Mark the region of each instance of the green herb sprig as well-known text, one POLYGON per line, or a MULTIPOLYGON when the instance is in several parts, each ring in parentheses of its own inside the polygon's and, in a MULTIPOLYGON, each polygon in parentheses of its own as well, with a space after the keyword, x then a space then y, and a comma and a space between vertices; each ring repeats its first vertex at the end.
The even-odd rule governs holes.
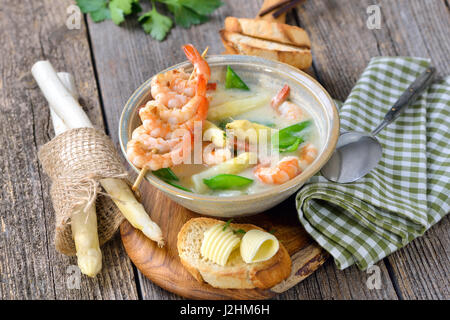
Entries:
MULTIPOLYGON (((232 229, 230 230, 234 233, 232 234, 245 234, 246 232, 245 230, 241 229, 236 230, 232 229)), ((223 229, 221 230, 226 231, 226 229, 230 227, 231 221, 234 219, 229 219, 224 225, 223 229)))
MULTIPOLYGON (((149 34, 155 39, 159 41, 164 40, 168 33, 174 25, 173 20, 178 25, 184 28, 188 28, 193 25, 201 24, 209 20, 209 15, 223 4, 221 0, 152 0, 152 9, 138 16, 138 20, 145 32, 149 34), (155 2, 159 2, 166 6, 171 15, 169 16, 159 13, 156 8, 155 2)), ((76 0, 76 2, 82 12, 90 15, 94 22, 99 22, 110 19, 117 25, 119 25, 124 22, 127 16, 142 12, 142 8, 140 4, 140 0, 76 0)))
POLYGON ((242 229, 237 229, 239 230, 233 230, 233 233, 236 234, 245 234, 246 232, 246 231, 242 229))

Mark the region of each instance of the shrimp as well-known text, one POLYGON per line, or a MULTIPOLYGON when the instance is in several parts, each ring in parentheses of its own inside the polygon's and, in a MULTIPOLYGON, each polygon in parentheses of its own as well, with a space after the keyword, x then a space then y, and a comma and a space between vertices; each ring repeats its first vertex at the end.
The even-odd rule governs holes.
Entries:
POLYGON ((193 96, 195 82, 188 83, 188 79, 189 75, 186 74, 183 69, 176 69, 174 70, 170 70, 164 73, 154 76, 151 81, 151 94, 156 101, 170 108, 178 108, 185 104, 188 100, 188 98, 193 96))
POLYGON ((303 118, 303 113, 301 108, 297 105, 291 102, 287 101, 284 101, 278 108, 279 113, 286 119, 288 120, 299 121, 303 118))
POLYGON ((318 151, 315 146, 311 143, 307 143, 301 148, 300 153, 300 157, 299 164, 300 166, 303 170, 314 161, 318 154, 318 151))
POLYGON ((148 150, 154 150, 153 152, 161 153, 165 153, 169 151, 173 148, 179 143, 179 139, 175 138, 170 139, 166 139, 159 137, 154 137, 150 135, 143 125, 141 125, 134 130, 132 134, 132 139, 141 141, 143 147, 148 150))
POLYGON ((205 97, 199 97, 198 100, 198 106, 197 111, 193 118, 190 119, 184 123, 180 124, 179 128, 187 130, 194 134, 194 130, 195 122, 199 121, 203 122, 207 117, 209 104, 209 100, 205 97))
POLYGON ((303 113, 301 108, 297 105, 291 102, 285 100, 289 99, 290 92, 290 88, 286 83, 283 87, 271 101, 271 106, 283 117, 288 120, 298 121, 303 118, 303 113))
POLYGON ((209 106, 209 101, 206 97, 206 82, 202 76, 200 76, 197 83, 196 94, 193 98, 186 103, 183 107, 171 109, 155 100, 152 100, 147 103, 145 107, 140 109, 139 114, 145 128, 152 137, 162 137, 167 138, 173 130, 178 127, 186 129, 193 132, 195 121, 201 121, 206 120, 209 106))
POLYGON ((286 182, 293 178, 302 172, 299 166, 299 159, 296 157, 290 156, 292 157, 286 157, 279 161, 277 165, 270 167, 259 166, 255 169, 254 173, 257 178, 262 182, 266 184, 281 184, 286 182))
POLYGON ((289 85, 285 84, 281 90, 276 94, 274 98, 272 98, 271 102, 271 106, 275 109, 277 109, 282 103, 288 99, 290 93, 290 89, 289 85))
POLYGON ((158 105, 158 109, 161 119, 171 124, 178 124, 183 123, 191 119, 200 111, 204 111, 203 109, 199 110, 200 106, 201 108, 205 102, 206 92, 207 83, 204 77, 200 75, 197 82, 196 91, 195 96, 188 101, 185 105, 180 108, 171 109, 166 107, 162 104, 158 105))
POLYGON ((167 93, 163 93, 156 96, 155 100, 165 105, 170 108, 178 108, 182 106, 188 101, 188 97, 174 92, 165 92, 167 93))
POLYGON ((185 96, 190 97, 194 96, 195 92, 195 88, 196 82, 195 80, 188 81, 188 76, 185 72, 184 74, 186 76, 180 77, 176 77, 171 81, 170 86, 175 92, 182 94, 185 96))
POLYGON ((139 115, 143 124, 143 126, 149 135, 153 137, 168 137, 171 133, 173 131, 173 127, 169 124, 160 118, 158 112, 158 108, 161 104, 154 100, 148 101, 145 107, 139 110, 139 115))
POLYGON ((192 44, 187 44, 182 47, 185 54, 189 61, 193 64, 194 68, 194 71, 198 78, 199 75, 203 75, 207 83, 209 81, 211 74, 209 65, 206 61, 192 44))
POLYGON ((221 163, 226 161, 232 158, 232 153, 230 149, 226 148, 213 148, 210 150, 209 146, 203 149, 203 160, 205 164, 209 165, 213 165, 221 163))
MULTIPOLYGON (((197 84, 195 79, 189 81, 189 75, 185 73, 183 69, 175 69, 155 76, 151 82, 151 93, 155 100, 170 108, 178 108, 186 104, 189 97, 193 97, 195 92, 194 88, 197 84)), ((187 57, 194 67, 194 72, 198 78, 199 76, 203 76, 207 84, 211 74, 209 65, 196 49, 190 43, 182 47, 187 57)))
POLYGON ((133 131, 132 138, 127 145, 127 157, 134 165, 141 168, 146 167, 153 171, 179 164, 185 160, 191 155, 191 145, 193 138, 194 127, 195 121, 202 121, 206 119, 209 106, 209 101, 206 95, 208 80, 210 76, 210 70, 208 64, 191 45, 185 45, 184 49, 188 58, 193 64, 197 74, 195 79, 191 80, 183 70, 172 70, 154 77, 151 82, 151 93, 155 100, 150 101, 138 111, 143 124, 133 131))
MULTIPOLYGON (((182 137, 179 139, 173 139, 167 143, 172 146, 168 149, 156 149, 157 145, 148 140, 146 140, 141 135, 138 138, 130 140, 127 144, 127 158, 137 167, 142 168, 147 167, 152 171, 173 166, 182 163, 186 156, 190 154, 191 142, 191 138, 182 137)), ((158 138, 154 140, 161 142, 158 138)))

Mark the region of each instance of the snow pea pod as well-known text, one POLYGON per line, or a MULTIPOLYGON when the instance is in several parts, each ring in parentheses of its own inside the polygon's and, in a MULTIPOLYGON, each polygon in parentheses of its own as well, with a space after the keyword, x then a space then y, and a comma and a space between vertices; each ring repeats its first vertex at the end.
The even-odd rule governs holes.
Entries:
POLYGON ((179 179, 173 171, 169 168, 163 168, 152 172, 154 173, 153 174, 160 178, 168 184, 180 189, 188 192, 192 192, 192 191, 184 187, 173 182, 174 181, 179 181, 179 179))
POLYGON ((274 135, 278 135, 278 145, 273 146, 280 150, 280 152, 290 152, 295 151, 298 147, 304 140, 304 130, 308 128, 312 123, 311 119, 306 121, 300 122, 296 124, 289 126, 280 130, 272 136, 272 141, 277 141, 276 136, 274 135))
POLYGON ((253 180, 248 178, 236 175, 230 174, 220 174, 207 179, 203 179, 203 181, 210 189, 215 190, 220 190, 237 189, 245 187, 254 182, 253 180))
POLYGON ((153 171, 153 174, 162 179, 166 180, 170 180, 179 181, 179 179, 175 174, 170 168, 163 168, 155 171, 153 171))
POLYGON ((226 89, 235 88, 244 90, 248 91, 250 90, 248 86, 245 83, 235 72, 230 66, 227 66, 227 68, 225 86, 226 89))
POLYGON ((172 182, 168 180, 163 180, 170 185, 174 186, 175 187, 184 191, 191 192, 192 192, 191 190, 186 188, 182 186, 172 182))

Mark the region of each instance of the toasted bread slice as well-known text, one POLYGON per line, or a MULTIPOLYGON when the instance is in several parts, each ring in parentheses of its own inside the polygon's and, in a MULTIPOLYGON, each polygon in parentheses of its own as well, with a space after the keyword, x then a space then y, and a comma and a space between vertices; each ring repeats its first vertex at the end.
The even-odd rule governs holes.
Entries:
POLYGON ((306 69, 310 67, 312 63, 312 57, 310 49, 303 49, 298 47, 260 39, 225 30, 221 30, 220 33, 222 41, 226 49, 227 53, 234 54, 240 54, 257 56, 286 63, 301 69, 306 69))
MULTIPOLYGON (((225 224, 223 221, 209 218, 195 218, 186 222, 178 234, 177 247, 179 256, 184 267, 200 282, 206 282, 216 288, 233 289, 250 289, 257 288, 266 289, 272 287, 288 277, 291 271, 291 260, 287 251, 284 246, 280 243, 279 250, 271 259, 261 262, 247 264, 242 259, 238 249, 232 253, 226 265, 222 266, 215 263, 202 257, 200 251, 204 233, 207 230, 218 223, 225 224)), ((246 231, 253 229, 263 230, 256 226, 249 224, 229 224, 232 229, 242 229, 246 231)))
POLYGON ((225 20, 225 29, 226 31, 238 33, 256 38, 263 39, 299 47, 305 49, 310 49, 311 45, 309 37, 305 30, 299 27, 260 19, 251 19, 231 17, 227 17, 225 20))

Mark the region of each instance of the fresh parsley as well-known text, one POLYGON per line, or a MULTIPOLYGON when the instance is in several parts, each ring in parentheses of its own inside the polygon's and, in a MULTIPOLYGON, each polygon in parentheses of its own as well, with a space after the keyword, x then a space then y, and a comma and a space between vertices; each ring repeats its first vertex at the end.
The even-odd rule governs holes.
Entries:
POLYGON ((233 230, 233 233, 236 234, 245 234, 246 232, 246 231, 242 229, 237 229, 239 230, 233 230))
POLYGON ((225 224, 223 228, 223 232, 224 231, 229 227, 231 222, 233 219, 229 219, 225 224))
MULTIPOLYGON (((238 234, 245 234, 246 232, 245 230, 241 229, 235 230, 231 228, 231 230, 235 235, 238 234)), ((226 231, 226 229, 230 227, 230 225, 233 220, 234 219, 229 219, 224 225, 223 229, 221 230, 226 231)))
POLYGON ((82 12, 85 13, 89 13, 94 22, 98 22, 102 21, 106 19, 111 19, 111 16, 110 11, 107 5, 109 3, 105 0, 76 0, 77 4, 82 12))
POLYGON ((153 6, 153 9, 140 16, 138 20, 141 24, 145 32, 151 35, 155 40, 161 41, 165 38, 170 29, 172 28, 173 24, 172 20, 168 16, 163 15, 156 11, 156 6, 153 6))
POLYGON ((111 18, 115 24, 119 25, 121 23, 125 20, 125 16, 128 15, 140 12, 142 9, 139 3, 139 0, 110 0, 109 3, 109 7, 111 15, 111 18))
MULTIPOLYGON (((200 24, 208 21, 209 15, 223 4, 221 0, 152 0, 152 9, 140 15, 138 19, 145 32, 149 34, 155 39, 159 41, 163 40, 174 25, 173 20, 179 25, 184 28, 188 28, 193 25, 200 24), (159 2, 165 5, 173 17, 159 13, 156 8, 155 2, 159 2)), ((140 4, 140 0, 76 0, 76 2, 82 12, 90 15, 94 22, 99 22, 110 19, 117 25, 121 24, 125 20, 128 15, 136 14, 142 11, 140 4)))

